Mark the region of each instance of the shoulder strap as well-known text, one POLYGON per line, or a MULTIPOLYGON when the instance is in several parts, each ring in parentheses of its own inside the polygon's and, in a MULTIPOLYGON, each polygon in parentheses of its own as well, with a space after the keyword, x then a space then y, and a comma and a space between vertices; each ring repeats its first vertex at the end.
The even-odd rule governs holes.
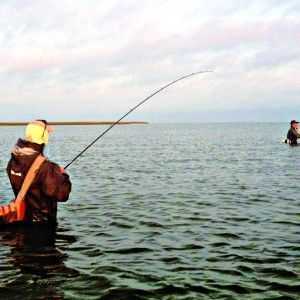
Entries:
POLYGON ((38 155, 36 159, 35 159, 26 175, 20 191, 19 192, 16 199, 15 198, 15 203, 17 207, 22 207, 24 208, 19 210, 21 211, 18 211, 18 219, 23 219, 25 212, 24 200, 29 189, 36 176, 36 175, 40 168, 42 164, 46 159, 43 155, 38 155))

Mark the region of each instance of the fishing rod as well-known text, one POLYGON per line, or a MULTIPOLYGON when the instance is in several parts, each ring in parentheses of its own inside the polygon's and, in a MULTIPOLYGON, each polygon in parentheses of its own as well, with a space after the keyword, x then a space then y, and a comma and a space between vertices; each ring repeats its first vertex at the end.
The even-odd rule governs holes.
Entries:
POLYGON ((174 84, 180 81, 193 76, 200 74, 212 72, 214 71, 206 70, 204 71, 200 71, 185 75, 163 86, 144 99, 131 109, 125 114, 111 125, 89 144, 77 155, 63 168, 66 169, 72 164, 81 156, 92 146, 109 131, 127 116, 151 98, 165 89, 174 84))

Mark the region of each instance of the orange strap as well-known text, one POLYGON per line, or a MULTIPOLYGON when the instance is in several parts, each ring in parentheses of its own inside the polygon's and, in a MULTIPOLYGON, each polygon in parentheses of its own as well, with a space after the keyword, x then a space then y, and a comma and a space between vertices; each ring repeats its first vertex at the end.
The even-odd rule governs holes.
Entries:
POLYGON ((40 155, 39 154, 32 164, 26 175, 22 185, 21 189, 18 194, 16 199, 9 203, 8 205, 0 206, 0 217, 4 217, 7 221, 8 223, 16 221, 23 221, 25 216, 26 207, 25 205, 25 201, 24 201, 27 193, 39 170, 42 164, 46 159, 44 156, 40 155))
POLYGON ((23 220, 25 215, 25 197, 33 181, 34 180, 39 169, 42 164, 46 159, 43 155, 38 155, 36 159, 34 161, 26 175, 20 191, 19 192, 15 201, 15 204, 17 208, 17 216, 18 220, 23 220))

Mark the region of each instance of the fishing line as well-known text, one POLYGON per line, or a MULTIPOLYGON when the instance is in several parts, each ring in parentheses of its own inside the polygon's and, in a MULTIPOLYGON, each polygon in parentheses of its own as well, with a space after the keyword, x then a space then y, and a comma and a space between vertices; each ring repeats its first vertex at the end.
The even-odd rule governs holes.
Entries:
POLYGON ((174 84, 180 81, 193 76, 200 74, 212 72, 214 71, 204 70, 206 71, 201 71, 192 73, 181 77, 163 86, 144 99, 131 109, 125 114, 111 125, 89 144, 77 155, 63 168, 66 169, 72 164, 81 156, 92 146, 109 131, 127 116, 151 98, 165 89, 174 84))

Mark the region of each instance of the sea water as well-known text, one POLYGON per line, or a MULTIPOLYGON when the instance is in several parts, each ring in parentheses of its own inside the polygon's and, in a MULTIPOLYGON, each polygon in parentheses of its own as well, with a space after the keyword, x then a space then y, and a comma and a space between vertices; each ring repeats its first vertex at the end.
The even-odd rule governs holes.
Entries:
MULTIPOLYGON (((300 147, 291 147, 280 142, 288 129, 286 124, 156 124, 116 127, 106 135, 67 170, 73 183, 71 196, 68 202, 59 204, 59 225, 55 234, 43 228, 34 229, 2 230, 0 234, 0 299, 112 299, 116 300, 155 299, 163 300, 184 299, 300 299, 300 147)), ((104 130, 104 126, 57 126, 47 151, 49 158, 63 166, 81 151, 83 147, 104 130)), ((5 203, 13 197, 5 170, 10 151, 17 138, 23 135, 23 127, 0 127, 0 179, 0 202, 5 203)))

